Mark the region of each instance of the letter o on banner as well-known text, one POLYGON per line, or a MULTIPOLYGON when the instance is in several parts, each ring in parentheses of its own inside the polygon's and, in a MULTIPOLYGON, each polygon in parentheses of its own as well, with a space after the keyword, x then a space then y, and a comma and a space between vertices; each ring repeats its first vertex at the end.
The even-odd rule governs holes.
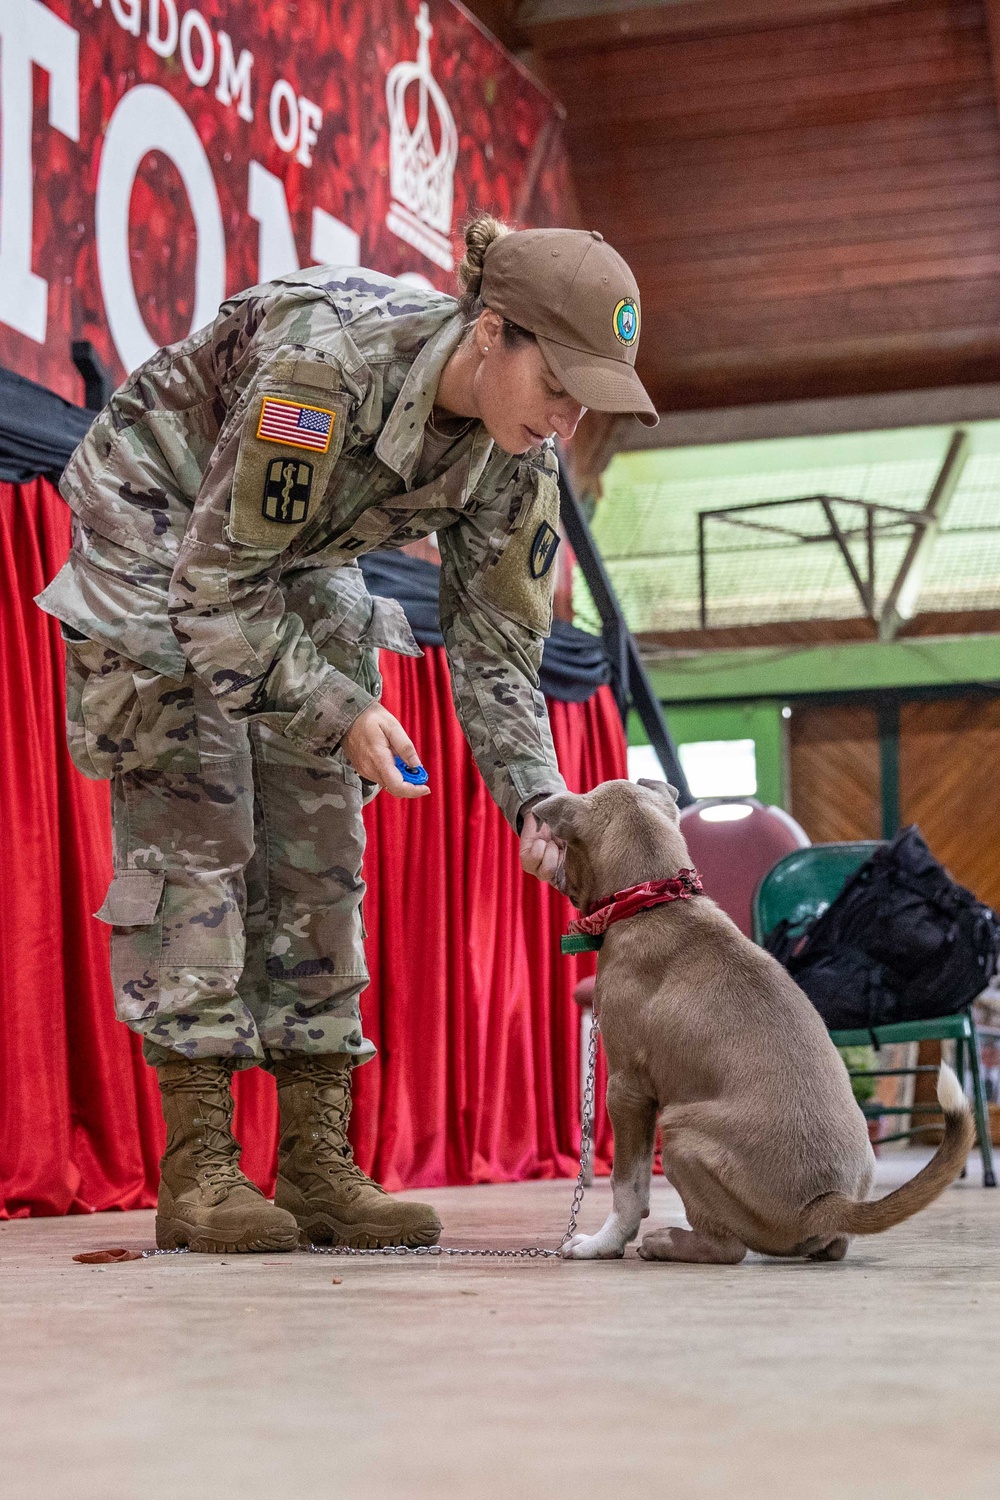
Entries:
POLYGON ((125 94, 113 113, 105 135, 96 190, 96 241, 100 281, 109 327, 123 365, 130 372, 154 353, 158 346, 150 336, 137 301, 131 271, 129 248, 129 205, 135 177, 144 155, 154 150, 162 152, 177 167, 190 203, 197 236, 193 330, 212 320, 225 296, 225 241, 221 210, 209 161, 195 127, 180 104, 169 93, 154 85, 140 85, 125 94))
POLYGON ((206 87, 213 75, 215 67, 215 47, 212 31, 202 15, 193 8, 185 13, 180 25, 180 47, 183 66, 191 83, 197 87, 206 87), (196 31, 198 35, 201 58, 200 64, 195 62, 191 38, 196 31))
POLYGON ((272 88, 269 104, 269 119, 273 138, 283 152, 289 153, 293 151, 297 143, 299 128, 298 103, 295 91, 285 79, 279 78, 272 88), (287 125, 282 117, 283 111, 287 118, 287 125))

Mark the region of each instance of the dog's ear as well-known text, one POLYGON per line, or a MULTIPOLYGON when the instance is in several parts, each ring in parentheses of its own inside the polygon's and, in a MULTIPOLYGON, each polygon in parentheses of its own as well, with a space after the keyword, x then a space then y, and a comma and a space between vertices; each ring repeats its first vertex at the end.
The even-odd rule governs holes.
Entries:
POLYGON ((545 823, 556 836, 568 842, 579 836, 582 831, 585 818, 585 804, 583 798, 570 792, 551 796, 536 804, 531 811, 539 823, 545 823))
POLYGON ((679 791, 669 783, 652 779, 640 778, 637 784, 653 792, 668 805, 668 810, 673 811, 679 800, 679 791))

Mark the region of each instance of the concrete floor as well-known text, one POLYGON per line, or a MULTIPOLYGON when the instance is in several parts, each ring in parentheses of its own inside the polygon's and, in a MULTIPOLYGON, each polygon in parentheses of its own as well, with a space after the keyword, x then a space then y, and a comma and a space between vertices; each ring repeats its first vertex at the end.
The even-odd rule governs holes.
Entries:
MULTIPOLYGON (((877 1240, 855 1242, 844 1264, 809 1265, 751 1258, 735 1268, 610 1263, 350 1260, 316 1256, 167 1257, 115 1266, 80 1266, 70 1259, 78 1250, 152 1244, 151 1213, 0 1224, 0 1490, 6 1500, 284 1500, 515 1500, 663 1495, 671 1500, 994 1500, 1000 1492, 1000 1193, 981 1190, 973 1173, 922 1215, 877 1240)), ((568 1183, 432 1191, 450 1244, 556 1242, 568 1212, 568 1183)), ((682 1221, 679 1199, 658 1179, 650 1224, 682 1221)), ((594 1229, 607 1211, 609 1188, 600 1182, 588 1195, 582 1226, 594 1229)), ((887 1157, 880 1171, 884 1188, 914 1170, 920 1153, 887 1157)))

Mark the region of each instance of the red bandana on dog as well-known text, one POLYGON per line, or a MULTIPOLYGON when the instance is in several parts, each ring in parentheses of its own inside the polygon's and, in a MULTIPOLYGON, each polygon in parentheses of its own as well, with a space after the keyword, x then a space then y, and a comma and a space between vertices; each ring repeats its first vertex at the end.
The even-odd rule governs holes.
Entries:
POLYGON ((605 933, 610 925, 648 909, 703 893, 703 887, 699 876, 695 870, 683 867, 674 878, 648 882, 622 890, 604 899, 601 905, 587 916, 572 921, 568 928, 569 934, 584 934, 594 936, 605 933))

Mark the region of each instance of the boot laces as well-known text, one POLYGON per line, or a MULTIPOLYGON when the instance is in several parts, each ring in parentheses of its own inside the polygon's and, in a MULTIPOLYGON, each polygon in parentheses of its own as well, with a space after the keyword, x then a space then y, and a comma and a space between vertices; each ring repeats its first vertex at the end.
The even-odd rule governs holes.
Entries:
POLYGON ((192 1154, 200 1177, 212 1187, 225 1188, 246 1184, 247 1180, 239 1167, 239 1148, 231 1135, 231 1116, 232 1106, 228 1078, 221 1087, 216 1072, 194 1066, 184 1083, 177 1086, 177 1091, 195 1095, 199 1118, 198 1133, 191 1143, 192 1154))
POLYGON ((186 1140, 197 1176, 214 1201, 221 1202, 233 1187, 246 1187, 258 1191, 239 1168, 240 1149, 231 1132, 233 1106, 229 1071, 221 1070, 215 1059, 194 1059, 180 1072, 173 1070, 165 1079, 161 1073, 161 1087, 165 1095, 187 1095, 197 1112, 192 1122, 195 1131, 186 1140))
POLYGON ((246 1181, 238 1163, 238 1149, 231 1137, 228 1111, 213 1102, 199 1098, 202 1124, 200 1136, 193 1143, 193 1152, 200 1176, 212 1186, 225 1187, 243 1185, 246 1181))
POLYGON ((345 1089, 338 1099, 331 1090, 317 1089, 314 1096, 315 1118, 318 1138, 313 1153, 314 1162, 336 1176, 382 1192, 381 1188, 369 1178, 355 1162, 347 1133, 352 1103, 350 1092, 345 1089))

